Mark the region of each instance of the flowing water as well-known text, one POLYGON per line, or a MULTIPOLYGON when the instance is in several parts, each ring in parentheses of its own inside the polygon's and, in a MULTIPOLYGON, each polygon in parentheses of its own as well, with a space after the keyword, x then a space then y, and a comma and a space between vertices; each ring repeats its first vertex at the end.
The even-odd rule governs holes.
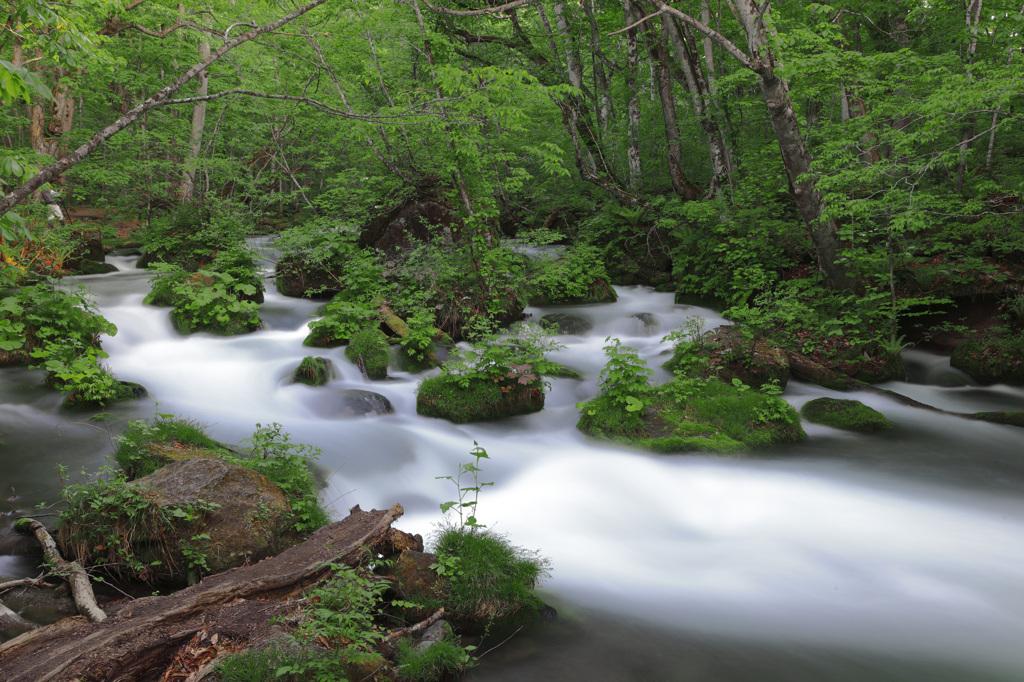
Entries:
MULTIPOLYGON (((616 335, 656 367, 664 360, 663 335, 696 314, 712 327, 724 321, 713 310, 673 304, 672 296, 637 287, 621 287, 617 304, 558 308, 594 323, 586 337, 565 336, 553 358, 586 374, 585 380, 554 379, 543 412, 496 422, 460 426, 415 415, 417 376, 402 374, 368 386, 340 349, 306 349, 301 344, 318 303, 284 298, 271 289, 261 312, 266 328, 242 337, 177 336, 165 309, 142 306, 149 276, 122 257, 117 274, 78 278, 120 332, 103 343, 117 377, 146 385, 152 398, 107 409, 117 418, 101 426, 58 410, 60 396, 43 387, 38 371, 0 369, 0 513, 58 499, 57 463, 66 464, 73 479, 102 465, 112 448, 108 433, 157 411, 200 419, 215 438, 237 443, 261 424, 280 422, 295 440, 323 448, 321 463, 332 474, 324 494, 339 516, 356 503, 367 509, 402 503, 407 513, 396 526, 428 536, 439 520, 438 503, 455 497, 451 483, 434 478, 455 473, 476 441, 489 452, 482 479, 496 482, 480 496, 480 521, 552 559, 552 574, 542 592, 561 617, 532 626, 485 656, 470 677, 481 680, 694 680, 1007 681, 1024 679, 1024 430, 914 410, 877 396, 855 396, 895 421, 899 429, 880 435, 856 435, 807 424, 808 441, 739 458, 653 455, 592 442, 576 431, 576 403, 594 395, 606 337, 616 335), (337 392, 347 388, 371 389, 390 398, 395 415, 341 418, 337 392), (331 357, 341 373, 329 386, 315 389, 288 381, 292 370, 307 353, 331 357), (656 329, 632 316, 641 312, 655 315, 656 329)), ((1024 409, 1024 390, 1002 386, 942 388, 949 359, 909 351, 910 382, 889 386, 926 403, 959 411, 1024 409)), ((795 406, 832 391, 794 382, 784 396, 795 406)), ((35 570, 27 560, 0 556, 0 575, 29 575, 35 570)), ((556 309, 528 309, 535 319, 556 309)))

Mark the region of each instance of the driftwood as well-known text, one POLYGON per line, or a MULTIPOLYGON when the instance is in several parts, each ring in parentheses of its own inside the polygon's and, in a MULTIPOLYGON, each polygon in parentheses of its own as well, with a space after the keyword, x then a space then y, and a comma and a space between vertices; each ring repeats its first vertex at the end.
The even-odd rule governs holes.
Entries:
POLYGON ((107 616, 97 604, 88 575, 78 562, 65 560, 61 555, 53 539, 40 522, 34 519, 21 518, 14 527, 21 532, 31 532, 43 548, 45 559, 52 573, 63 577, 68 580, 71 588, 73 599, 79 613, 96 623, 106 620, 107 616))
POLYGON ((357 565, 368 550, 374 551, 388 544, 390 525, 404 513, 400 504, 390 510, 365 512, 354 506, 347 518, 316 531, 306 541, 270 559, 207 577, 200 583, 168 596, 142 598, 125 604, 103 623, 89 623, 79 616, 24 634, 0 646, 0 666, 6 682, 55 682, 77 680, 130 682, 157 679, 178 649, 204 628, 242 644, 270 634, 270 620, 295 608, 291 600, 330 572, 329 563, 357 565))
MULTIPOLYGON (((400 337, 404 337, 411 331, 407 323, 394 313, 390 306, 385 303, 379 307, 378 314, 381 321, 384 324, 393 332, 400 337)), ((436 366, 439 367, 443 364, 429 348, 423 350, 424 355, 436 366)))
POLYGON ((21 587, 52 588, 57 585, 46 582, 40 578, 24 578, 0 583, 0 594, 9 590, 21 587))
POLYGON ((833 390, 850 391, 862 391, 884 396, 904 405, 937 413, 971 420, 986 421, 1024 427, 1024 411, 990 412, 966 413, 945 410, 921 402, 890 390, 879 388, 868 383, 848 377, 828 368, 801 354, 791 351, 787 351, 791 374, 796 378, 814 383, 833 390))

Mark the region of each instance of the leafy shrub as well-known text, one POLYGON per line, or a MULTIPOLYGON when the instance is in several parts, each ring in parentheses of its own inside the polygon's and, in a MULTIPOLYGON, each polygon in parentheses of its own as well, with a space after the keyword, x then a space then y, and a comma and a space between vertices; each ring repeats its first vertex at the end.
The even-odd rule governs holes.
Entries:
POLYGON ((152 220, 145 234, 143 249, 147 254, 139 262, 139 267, 144 267, 154 262, 175 264, 193 272, 211 263, 218 251, 242 245, 245 235, 245 225, 230 208, 205 202, 193 202, 180 207, 172 214, 161 216, 152 220))
POLYGON ((310 331, 303 343, 307 346, 328 348, 343 345, 349 342, 352 336, 367 325, 369 321, 375 319, 376 310, 373 306, 357 302, 352 302, 339 297, 327 304, 322 311, 322 317, 310 323, 309 327, 310 331))

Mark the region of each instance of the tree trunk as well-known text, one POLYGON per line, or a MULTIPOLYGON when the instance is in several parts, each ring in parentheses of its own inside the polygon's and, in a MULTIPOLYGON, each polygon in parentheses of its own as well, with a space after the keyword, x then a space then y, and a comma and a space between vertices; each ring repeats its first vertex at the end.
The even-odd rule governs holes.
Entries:
MULTIPOLYGON (((191 127, 191 133, 189 143, 189 152, 184 164, 185 168, 180 187, 180 195, 183 202, 188 203, 193 196, 197 171, 195 165, 199 159, 206 117, 206 110, 207 104, 205 100, 201 100, 193 104, 191 127)), ((196 96, 202 97, 208 95, 209 72, 205 69, 197 75, 196 96)), ((210 55, 210 44, 205 35, 200 40, 199 49, 200 61, 205 61, 210 55)))
MULTIPOLYGON (((638 83, 638 62, 636 28, 631 28, 626 31, 627 60, 626 77, 626 86, 628 94, 627 111, 627 157, 629 172, 629 180, 628 185, 631 191, 636 192, 642 183, 642 172, 639 139, 640 118, 639 99, 637 91, 638 83)), ((623 12, 627 25, 635 22, 639 17, 632 0, 623 0, 623 12)))

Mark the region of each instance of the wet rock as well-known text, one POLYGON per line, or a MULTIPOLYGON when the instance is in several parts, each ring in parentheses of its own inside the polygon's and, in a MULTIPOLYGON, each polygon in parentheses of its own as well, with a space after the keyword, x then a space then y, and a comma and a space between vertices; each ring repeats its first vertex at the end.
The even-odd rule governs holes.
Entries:
POLYGON ((328 267, 306 263, 296 257, 285 257, 279 261, 275 267, 275 284, 278 291, 283 295, 293 297, 303 297, 313 299, 329 299, 341 291, 338 275, 331 271, 328 267))
MULTIPOLYGON (((214 459, 188 459, 173 462, 154 473, 130 484, 145 489, 158 506, 219 505, 203 517, 201 528, 188 527, 183 530, 184 535, 167 544, 179 553, 178 545, 189 546, 190 538, 204 533, 210 535, 204 546, 193 546, 191 550, 204 552, 208 572, 217 572, 270 556, 279 549, 279 536, 291 519, 291 509, 281 489, 265 476, 251 470, 214 459)), ((185 556, 179 556, 179 565, 188 566, 185 556)), ((146 553, 139 548, 135 551, 142 557, 146 553)))
POLYGON ((350 389, 341 392, 341 416, 363 416, 371 414, 383 415, 393 413, 394 409, 391 403, 385 396, 369 391, 354 389, 350 389))
POLYGON ((396 590, 404 600, 422 603, 437 599, 440 575, 430 566, 437 563, 438 559, 435 554, 407 549, 401 553, 393 568, 396 590))
POLYGON ((801 415, 810 422, 850 431, 863 432, 868 432, 891 429, 896 426, 879 412, 855 400, 827 398, 820 398, 807 402, 801 410, 801 415))
POLYGON ((363 248, 372 247, 389 254, 398 249, 408 249, 418 243, 428 243, 438 236, 443 236, 449 241, 457 241, 461 227, 461 222, 450 208, 438 200, 435 189, 424 185, 420 190, 417 198, 398 204, 369 220, 361 229, 359 244, 363 248))
POLYGON ((650 335, 656 333, 660 326, 660 323, 654 314, 647 312, 641 312, 630 316, 640 322, 640 334, 650 335))
POLYGON ((550 324, 556 329, 558 334, 583 336, 592 330, 593 326, 589 321, 577 316, 565 313, 552 313, 542 317, 540 322, 550 324))
POLYGON ((984 385, 999 383, 1015 385, 1024 385, 1024 336, 1017 334, 1002 336, 984 335, 973 338, 957 346, 953 352, 950 361, 951 366, 964 372, 974 380, 984 385))

